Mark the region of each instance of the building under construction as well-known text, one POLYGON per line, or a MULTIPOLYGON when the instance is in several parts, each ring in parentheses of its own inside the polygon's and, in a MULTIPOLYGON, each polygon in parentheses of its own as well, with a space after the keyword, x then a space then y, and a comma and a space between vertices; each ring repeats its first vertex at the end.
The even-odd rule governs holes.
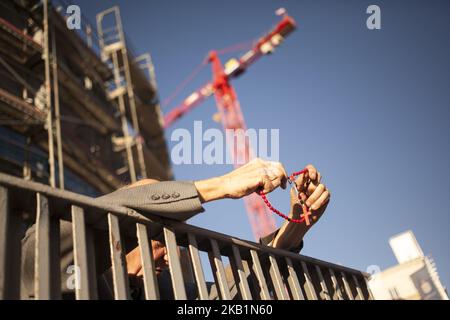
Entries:
POLYGON ((119 8, 114 7, 98 14, 95 27, 82 18, 80 30, 70 30, 67 25, 66 4, 58 1, 11 0, 1 1, 0 6, 0 171, 27 179, 47 183, 52 186, 94 196, 111 191, 140 178, 171 179, 172 175, 164 135, 153 66, 149 53, 137 57, 127 44, 121 22, 119 8))

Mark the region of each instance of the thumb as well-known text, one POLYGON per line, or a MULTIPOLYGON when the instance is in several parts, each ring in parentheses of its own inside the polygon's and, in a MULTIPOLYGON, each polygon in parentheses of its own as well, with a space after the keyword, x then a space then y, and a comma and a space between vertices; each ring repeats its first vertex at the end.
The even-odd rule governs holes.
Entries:
POLYGON ((298 202, 298 198, 297 194, 294 189, 294 187, 291 187, 290 192, 290 201, 291 205, 295 203, 296 202, 298 202))
POLYGON ((302 211, 302 208, 299 202, 299 200, 297 194, 294 189, 295 188, 291 188, 290 193, 290 212, 289 216, 292 218, 298 219, 302 211))

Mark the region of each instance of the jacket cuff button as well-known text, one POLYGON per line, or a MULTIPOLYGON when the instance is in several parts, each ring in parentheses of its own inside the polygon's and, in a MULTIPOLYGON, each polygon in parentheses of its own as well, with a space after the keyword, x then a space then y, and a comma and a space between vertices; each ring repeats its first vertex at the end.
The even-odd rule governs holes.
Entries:
POLYGON ((170 198, 170 195, 166 194, 163 194, 162 197, 162 199, 166 200, 170 198))
POLYGON ((157 200, 161 199, 160 198, 160 196, 159 195, 155 195, 155 194, 151 196, 151 199, 156 201, 157 200))
POLYGON ((174 197, 175 199, 180 197, 180 194, 178 192, 174 192, 172 195, 173 199, 174 197))

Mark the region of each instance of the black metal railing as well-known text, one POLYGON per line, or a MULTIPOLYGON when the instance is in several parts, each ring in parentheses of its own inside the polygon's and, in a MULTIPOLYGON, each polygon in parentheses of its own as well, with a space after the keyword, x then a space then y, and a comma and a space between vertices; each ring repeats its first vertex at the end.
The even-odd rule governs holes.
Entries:
POLYGON ((60 224, 64 221, 70 221, 72 228, 74 264, 81 271, 77 273, 77 285, 74 289, 75 299, 98 299, 97 280, 100 275, 96 263, 95 235, 99 233, 106 234, 108 239, 103 250, 109 251, 114 299, 131 299, 130 287, 125 256, 124 238, 134 239, 140 248, 143 270, 142 285, 145 299, 161 299, 159 281, 152 252, 152 240, 157 238, 165 243, 168 257, 171 288, 175 299, 188 299, 186 284, 189 276, 199 299, 211 299, 211 286, 215 287, 219 299, 372 299, 366 284, 367 274, 353 269, 251 242, 147 213, 137 212, 128 208, 112 206, 99 200, 0 173, 0 299, 19 299, 21 295, 21 263, 24 258, 21 242, 26 228, 23 224, 24 216, 35 225, 34 272, 34 299, 61 299, 60 252, 60 224), (205 280, 204 267, 209 265, 201 257, 207 254, 214 280, 211 284, 205 280), (187 257, 188 264, 183 262, 182 256, 187 257), (224 265, 227 259, 229 266, 224 265))

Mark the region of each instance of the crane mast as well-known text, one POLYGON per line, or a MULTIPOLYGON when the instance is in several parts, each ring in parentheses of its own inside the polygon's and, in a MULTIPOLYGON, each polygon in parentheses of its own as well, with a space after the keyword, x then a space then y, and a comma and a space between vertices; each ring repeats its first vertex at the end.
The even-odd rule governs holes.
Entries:
MULTIPOLYGON (((175 121, 193 109, 210 96, 214 94, 222 125, 225 130, 234 134, 227 134, 227 139, 233 139, 227 143, 232 147, 231 154, 234 166, 238 167, 252 159, 254 155, 248 137, 245 136, 246 126, 245 122, 236 93, 230 82, 231 79, 238 77, 251 65, 261 57, 270 53, 281 44, 284 38, 296 29, 296 22, 285 13, 281 21, 267 34, 254 43, 253 47, 238 59, 231 59, 223 67, 218 55, 217 51, 211 51, 207 58, 212 68, 213 79, 187 97, 180 106, 176 107, 163 118, 166 129, 175 121)), ((257 194, 253 193, 244 199, 253 234, 257 239, 274 231, 276 227, 274 216, 268 211, 264 203, 257 194)))

